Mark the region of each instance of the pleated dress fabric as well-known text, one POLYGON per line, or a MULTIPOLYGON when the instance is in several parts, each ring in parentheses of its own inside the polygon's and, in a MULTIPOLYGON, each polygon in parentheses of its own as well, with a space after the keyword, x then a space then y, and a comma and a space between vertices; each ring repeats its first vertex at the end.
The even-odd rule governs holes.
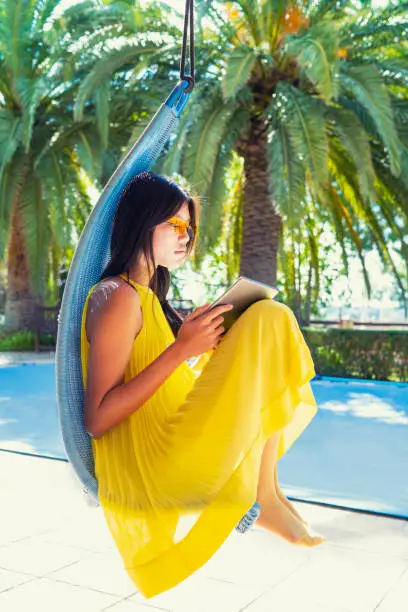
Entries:
MULTIPOLYGON (((278 458, 284 454, 311 421, 318 409, 309 382, 315 374, 313 361, 295 317, 289 307, 267 298, 251 305, 224 336, 216 349, 203 354, 193 367, 184 361, 154 394, 128 418, 97 439, 92 439, 99 499, 110 531, 129 575, 140 593, 148 598, 175 586, 204 565, 224 542, 242 517, 255 502, 262 449, 268 437, 282 428, 278 458)), ((141 331, 135 339, 123 382, 128 382, 157 358, 175 339, 157 297, 150 288, 129 281, 140 296, 143 319, 141 331)), ((89 292, 82 316, 81 347, 83 380, 86 387, 89 344, 85 332, 86 311, 93 286, 89 292)))

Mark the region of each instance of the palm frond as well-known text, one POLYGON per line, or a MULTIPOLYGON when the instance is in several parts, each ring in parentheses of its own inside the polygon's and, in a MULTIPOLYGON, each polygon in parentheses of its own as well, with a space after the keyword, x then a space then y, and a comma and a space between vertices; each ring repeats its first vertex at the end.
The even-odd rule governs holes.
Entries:
POLYGON ((261 33, 259 25, 258 16, 258 0, 234 0, 234 3, 240 7, 244 15, 255 46, 258 46, 261 40, 261 33))
POLYGON ((288 4, 288 0, 271 0, 271 8, 273 12, 272 24, 272 28, 268 35, 270 43, 269 46, 271 54, 275 51, 283 20, 284 15, 288 4))
POLYGON ((343 220, 338 207, 335 202, 334 198, 330 198, 330 191, 327 198, 327 206, 332 216, 331 220, 332 222, 332 227, 341 250, 341 256, 346 276, 350 275, 349 274, 349 255, 347 249, 347 237, 345 229, 343 220))
POLYGON ((4 100, 5 106, 11 106, 13 103, 13 98, 12 87, 10 79, 10 73, 7 67, 5 60, 1 56, 1 50, 0 53, 0 88, 1 94, 4 100))
POLYGON ((270 131, 268 135, 268 154, 269 180, 273 197, 279 210, 284 217, 289 226, 298 225, 300 209, 299 204, 304 199, 306 180, 304 167, 291 140, 287 125, 282 121, 275 117, 270 124, 270 131))
POLYGON ((306 0, 305 5, 307 15, 310 20, 310 24, 313 25, 321 21, 328 14, 333 14, 335 9, 335 15, 339 16, 344 14, 344 9, 347 9, 351 3, 350 0, 319 0, 321 1, 306 0))
POLYGON ((188 127, 194 123, 196 114, 201 115, 200 106, 206 97, 205 87, 203 82, 199 82, 191 94, 189 104, 182 114, 179 120, 176 133, 171 138, 168 146, 160 159, 156 163, 155 168, 157 172, 169 175, 182 173, 183 158, 186 148, 186 142, 190 127, 188 127))
POLYGON ((408 22, 398 23, 388 23, 384 21, 375 24, 369 24, 364 27, 359 27, 355 29, 348 28, 341 40, 341 44, 344 46, 352 45, 358 52, 368 51, 370 52, 380 47, 390 45, 396 42, 396 37, 399 36, 403 39, 408 35, 408 22), (361 42, 359 46, 356 44, 360 38, 361 42))
POLYGON ((99 177, 101 172, 102 154, 102 148, 100 139, 91 126, 89 128, 78 131, 75 136, 75 140, 72 144, 80 160, 81 165, 90 176, 99 177))
POLYGON ((408 90, 408 57, 395 57, 385 60, 377 60, 368 54, 368 56, 359 60, 362 63, 367 63, 376 67, 384 83, 388 85, 398 85, 408 90))
POLYGON ((105 79, 99 86, 96 91, 95 97, 96 107, 96 115, 98 127, 101 138, 102 145, 105 149, 108 145, 109 129, 109 107, 110 87, 110 83, 109 79, 105 79))
POLYGON ((95 90, 103 82, 112 76, 115 71, 127 65, 131 65, 134 70, 142 71, 153 61, 153 57, 159 52, 163 52, 163 48, 159 45, 151 45, 148 47, 143 47, 138 42, 132 45, 132 41, 128 41, 118 49, 113 49, 103 55, 94 65, 81 84, 79 88, 74 110, 74 116, 75 120, 82 120, 85 103, 95 90))
POLYGON ((395 128, 392 109, 390 99, 386 88, 377 70, 374 66, 364 65, 351 65, 343 64, 340 73, 340 78, 341 90, 347 95, 352 95, 360 105, 364 107, 371 117, 381 138, 384 143, 388 153, 392 170, 394 174, 398 174, 400 169, 399 162, 399 154, 398 137, 395 128))
MULTIPOLYGON (((63 1, 64 0, 35 0, 35 9, 33 14, 32 25, 32 31, 39 33, 43 32, 44 27, 49 19, 51 19, 54 12, 59 8, 63 1)), ((76 5, 76 9, 81 10, 77 3, 76 5)))
POLYGON ((27 37, 24 35, 30 31, 30 16, 29 14, 31 3, 25 3, 20 0, 19 2, 4 1, 0 8, 0 54, 6 62, 14 77, 22 77, 24 73, 24 69, 30 62, 30 56, 26 44, 27 37))
POLYGON ((313 192, 318 194, 328 175, 328 145, 324 117, 321 106, 310 96, 287 83, 279 83, 277 90, 278 96, 277 100, 280 104, 281 114, 280 119, 286 126, 291 140, 304 166, 306 171, 310 173, 313 192))
POLYGON ((2 109, 0 107, 0 179, 6 166, 12 158, 21 141, 22 135, 22 123, 20 117, 17 116, 11 111, 6 108, 2 109))
MULTIPOLYGON (((356 250, 361 263, 364 280, 368 298, 370 299, 371 293, 371 284, 364 257, 363 246, 359 235, 351 215, 343 200, 342 195, 332 186, 330 190, 332 209, 340 223, 344 220, 348 234, 356 250)), ((343 243, 342 245, 343 251, 345 254, 345 258, 347 259, 346 249, 343 243)), ((344 233, 343 235, 343 241, 344 239, 344 233)))
MULTIPOLYGON (((369 199, 375 197, 374 182, 374 175, 369 138, 358 118, 352 113, 342 108, 332 106, 327 109, 327 115, 332 122, 332 127, 334 132, 339 138, 348 154, 349 154, 355 165, 356 171, 356 175, 359 180, 363 197, 369 199)), ((331 142, 335 147, 335 140, 331 142)))
POLYGON ((33 125, 37 108, 42 97, 47 90, 48 85, 45 77, 41 76, 42 77, 19 77, 14 79, 14 83, 15 89, 18 95, 18 100, 22 107, 23 131, 22 138, 26 153, 29 151, 33 128, 33 125))
POLYGON ((195 120, 189 131, 183 163, 183 173, 194 189, 201 193, 206 191, 212 180, 216 157, 221 144, 226 125, 230 118, 232 113, 232 109, 222 104, 221 96, 218 92, 204 102, 200 109, 200 113, 195 120))
POLYGON ((244 109, 238 108, 225 127, 221 145, 217 154, 215 164, 212 180, 203 198, 202 214, 200 223, 202 240, 200 242, 201 253, 210 252, 216 245, 220 238, 224 214, 224 209, 228 195, 229 189, 227 183, 229 171, 233 160, 234 152, 234 148, 237 140, 245 129, 249 120, 249 113, 244 109))
POLYGON ((52 233, 54 243, 63 250, 68 243, 67 228, 67 220, 65 212, 66 208, 65 204, 65 191, 67 186, 70 182, 67 170, 68 170, 65 157, 59 150, 58 155, 55 150, 51 149, 48 154, 42 158, 37 168, 37 174, 43 186, 44 196, 49 203, 50 229, 52 233))
POLYGON ((317 302, 319 296, 321 283, 320 270, 320 247, 318 238, 316 235, 316 223, 313 217, 306 215, 305 222, 307 230, 307 236, 308 248, 312 270, 314 274, 314 301, 317 302))
POLYGON ((222 80, 222 91, 224 101, 235 98, 237 94, 244 86, 247 82, 251 74, 257 59, 257 57, 252 48, 244 45, 233 50, 233 51, 228 57, 224 74, 222 80))
POLYGON ((402 156, 401 160, 403 164, 403 170, 399 177, 395 177, 384 162, 381 150, 377 148, 373 148, 373 164, 377 178, 377 183, 376 187, 380 197, 386 193, 396 212, 399 211, 408 219, 408 172, 406 154, 402 156))
MULTIPOLYGON (((352 171, 347 174, 344 170, 347 166, 347 160, 339 154, 339 161, 342 171, 335 174, 337 183, 344 199, 352 210, 356 218, 362 220, 369 231, 383 264, 391 270, 401 290, 403 290, 403 282, 391 255, 384 232, 370 203, 365 202, 361 195, 356 179, 352 171)), ((334 160, 332 155, 331 160, 334 160)))
POLYGON ((285 46, 285 52, 290 56, 294 56, 301 69, 301 74, 311 81, 326 102, 337 97, 338 91, 338 65, 339 61, 337 56, 338 46, 338 37, 337 28, 334 22, 329 21, 321 22, 309 28, 303 36, 292 36, 287 38, 285 46))

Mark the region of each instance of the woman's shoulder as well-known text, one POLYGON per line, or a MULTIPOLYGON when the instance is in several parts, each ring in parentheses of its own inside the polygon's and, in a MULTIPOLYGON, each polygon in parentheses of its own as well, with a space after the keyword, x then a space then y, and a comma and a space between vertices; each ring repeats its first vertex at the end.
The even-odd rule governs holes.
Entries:
POLYGON ((89 309, 91 310, 95 309, 99 310, 103 307, 110 301, 112 301, 112 296, 117 295, 118 297, 127 296, 132 296, 136 298, 138 297, 137 291, 120 276, 112 276, 104 279, 97 284, 90 295, 89 302, 90 300, 89 309))
POLYGON ((141 308, 139 295, 135 289, 119 276, 108 277, 99 282, 90 294, 85 326, 88 343, 91 340, 93 331, 99 319, 109 311, 111 315, 121 317, 139 313, 141 308))

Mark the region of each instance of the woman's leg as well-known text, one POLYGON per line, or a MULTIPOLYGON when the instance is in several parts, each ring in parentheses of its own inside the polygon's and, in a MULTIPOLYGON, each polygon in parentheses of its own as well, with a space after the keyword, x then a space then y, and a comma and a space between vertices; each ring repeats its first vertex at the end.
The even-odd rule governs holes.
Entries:
POLYGON ((278 496, 281 502, 286 505, 291 512, 300 520, 306 525, 308 525, 307 521, 299 514, 294 506, 285 495, 279 486, 278 480, 277 469, 277 464, 276 462, 274 472, 274 486, 278 496))
POLYGON ((290 509, 281 499, 276 488, 274 476, 276 467, 279 440, 282 432, 279 430, 268 439, 266 443, 262 454, 259 475, 257 494, 257 500, 261 507, 261 512, 256 522, 256 524, 282 537, 291 543, 312 546, 318 545, 326 540, 323 537, 313 534, 312 530, 299 518, 290 509))

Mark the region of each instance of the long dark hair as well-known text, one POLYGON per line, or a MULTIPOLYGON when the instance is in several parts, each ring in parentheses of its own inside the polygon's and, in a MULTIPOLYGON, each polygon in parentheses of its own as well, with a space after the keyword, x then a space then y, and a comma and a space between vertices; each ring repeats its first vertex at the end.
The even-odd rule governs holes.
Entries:
MULTIPOLYGON (((124 190, 118 203, 114 219, 110 245, 111 260, 100 277, 100 281, 105 278, 125 273, 129 274, 129 270, 142 252, 147 262, 152 262, 154 267, 154 273, 149 285, 157 296, 159 300, 165 315, 175 336, 178 332, 182 322, 180 315, 171 307, 166 298, 170 285, 170 274, 169 269, 155 263, 153 252, 153 230, 155 226, 174 216, 185 201, 188 205, 191 225, 198 227, 199 206, 198 199, 194 198, 181 188, 172 180, 151 172, 145 172, 136 176, 129 182, 124 190)), ((196 242, 196 235, 186 244, 187 254, 190 254, 196 242)))

